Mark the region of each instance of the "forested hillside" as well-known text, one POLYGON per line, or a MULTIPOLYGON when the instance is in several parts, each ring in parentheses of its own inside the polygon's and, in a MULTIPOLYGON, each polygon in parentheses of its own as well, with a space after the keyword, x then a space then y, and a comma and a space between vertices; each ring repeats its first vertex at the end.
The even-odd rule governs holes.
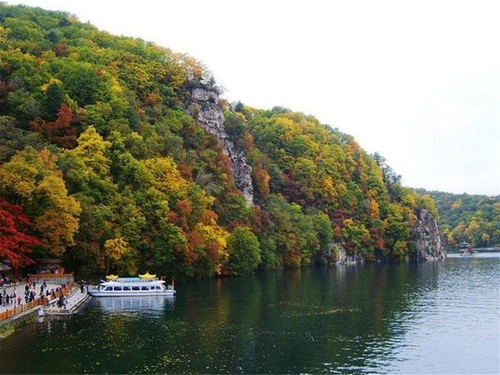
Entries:
POLYGON ((439 225, 445 244, 449 248, 458 248, 460 243, 465 241, 476 247, 500 247, 500 196, 492 197, 478 195, 460 194, 455 194, 417 189, 417 193, 430 195, 434 199, 440 216, 439 225))
POLYGON ((339 249, 367 260, 412 258, 416 251, 414 226, 422 208, 437 215, 432 199, 400 185, 400 178, 379 155, 368 155, 352 137, 319 122, 316 118, 278 107, 268 111, 218 99, 222 93, 207 68, 193 58, 139 39, 113 36, 64 13, 33 8, 0 4, 0 257, 16 266, 28 265, 36 257, 61 257, 69 267, 82 275, 96 275, 111 272, 123 275, 146 271, 178 277, 205 277, 217 274, 243 274, 256 270, 298 266, 335 261, 339 249), (196 88, 212 94, 210 104, 220 108, 230 148, 222 144, 219 138, 200 126, 199 117, 193 111, 192 93, 196 88), (235 151, 245 156, 251 178, 250 192, 243 194, 234 156, 235 151))

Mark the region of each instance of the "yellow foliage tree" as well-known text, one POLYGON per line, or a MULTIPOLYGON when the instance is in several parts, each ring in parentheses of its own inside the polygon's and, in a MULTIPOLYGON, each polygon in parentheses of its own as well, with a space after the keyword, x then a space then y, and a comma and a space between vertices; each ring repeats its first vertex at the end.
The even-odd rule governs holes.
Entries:
POLYGON ((0 195, 9 201, 24 206, 26 214, 32 218, 39 237, 42 241, 42 245, 49 251, 52 256, 62 256, 65 252, 67 247, 74 244, 74 235, 77 231, 79 226, 80 205, 76 199, 68 194, 62 175, 55 162, 57 158, 46 149, 39 152, 30 147, 28 147, 22 151, 18 152, 10 161, 0 166, 0 195))
POLYGON ((79 137, 77 141, 78 146, 71 150, 65 152, 82 160, 86 166, 91 168, 98 176, 109 176, 110 160, 107 154, 107 151, 111 145, 110 141, 106 141, 99 135, 94 126, 89 126, 79 137))
MULTIPOLYGON (((107 273, 116 266, 117 263, 124 260, 127 255, 131 255, 133 252, 133 250, 127 241, 120 237, 116 238, 105 240, 103 256, 102 262, 103 260, 105 267, 107 273)), ((137 268, 133 262, 126 262, 126 267, 129 273, 132 274, 137 272, 137 268)))
POLYGON ((183 199, 186 197, 187 193, 188 182, 182 177, 174 161, 170 158, 156 158, 152 159, 149 159, 144 162, 149 171, 154 175, 154 187, 158 190, 169 195, 174 195, 179 199, 183 199))
POLYGON ((53 255, 59 257, 65 253, 67 246, 74 245, 74 235, 77 231, 79 227, 79 221, 78 217, 81 212, 80 205, 77 200, 69 196, 61 176, 49 175, 42 180, 36 189, 35 193, 39 199, 44 201, 46 205, 46 209, 34 220, 34 226, 37 231, 42 234, 43 240, 43 244, 48 247, 53 255))

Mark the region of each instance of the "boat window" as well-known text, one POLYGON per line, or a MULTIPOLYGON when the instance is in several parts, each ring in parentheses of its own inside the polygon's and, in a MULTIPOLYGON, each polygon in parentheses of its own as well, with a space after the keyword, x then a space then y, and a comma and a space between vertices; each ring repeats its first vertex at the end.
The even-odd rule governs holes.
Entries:
POLYGON ((132 290, 136 291, 140 290, 140 287, 138 286, 132 286, 132 290))
POLYGON ((123 286, 123 290, 126 291, 130 291, 130 289, 131 291, 130 286, 123 286))
POLYGON ((121 291, 122 289, 122 287, 120 286, 115 286, 114 289, 116 291, 121 291))
POLYGON ((160 286, 156 286, 155 289, 157 290, 161 290, 161 287, 160 286))
POLYGON ((149 287, 147 286, 143 286, 142 285, 141 290, 149 290, 149 287))
POLYGON ((108 286, 108 287, 105 288, 105 291, 112 291, 113 289, 113 288, 108 286))

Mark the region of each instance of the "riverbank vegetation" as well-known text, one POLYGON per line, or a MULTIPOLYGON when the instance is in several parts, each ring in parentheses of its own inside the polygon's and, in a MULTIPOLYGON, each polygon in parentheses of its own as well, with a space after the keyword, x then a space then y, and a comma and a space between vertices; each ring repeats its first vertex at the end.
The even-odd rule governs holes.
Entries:
POLYGON ((177 277, 202 277, 253 272, 256 268, 271 269, 331 262, 337 257, 335 249, 341 247, 349 254, 369 260, 407 259, 415 255, 415 234, 412 230, 421 209, 427 209, 437 217, 433 199, 401 185, 400 176, 388 166, 382 155, 369 155, 351 136, 320 122, 314 117, 279 107, 268 110, 252 108, 239 103, 218 102, 224 113, 226 134, 246 156, 251 167, 253 203, 249 204, 235 182, 235 171, 219 140, 201 128, 187 109, 191 91, 196 87, 219 94, 223 93, 206 67, 193 58, 143 40, 109 34, 66 13, 0 3, 0 228, 1 237, 0 256, 17 266, 28 266, 34 258, 56 257, 65 259, 67 266, 83 276, 111 272, 125 275, 145 271, 177 277))
POLYGON ((492 197, 478 195, 460 194, 455 194, 417 189, 418 194, 431 196, 435 202, 440 215, 439 224, 445 246, 450 249, 458 249, 461 242, 467 242, 473 246, 479 248, 500 247, 500 196, 492 197))

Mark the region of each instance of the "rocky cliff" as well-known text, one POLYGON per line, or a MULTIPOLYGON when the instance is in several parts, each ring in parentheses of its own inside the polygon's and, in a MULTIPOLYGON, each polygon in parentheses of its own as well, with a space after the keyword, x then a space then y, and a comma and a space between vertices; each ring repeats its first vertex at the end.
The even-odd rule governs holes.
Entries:
POLYGON ((447 255, 441 243, 440 234, 436 220, 428 210, 424 209, 420 211, 420 213, 412 230, 412 235, 413 239, 417 245, 417 250, 416 261, 429 261, 446 259, 447 255))
MULTIPOLYGON (((244 152, 233 143, 227 134, 224 127, 224 114, 222 109, 219 104, 219 96, 217 92, 205 87, 196 87, 191 90, 186 108, 188 113, 194 117, 199 125, 204 129, 217 137, 223 146, 224 152, 229 156, 233 168, 236 186, 241 190, 248 204, 253 206, 253 189, 251 176, 252 168, 248 163, 244 152)), ((417 249, 415 257, 416 261, 425 261, 440 260, 446 258, 446 253, 441 243, 440 234, 436 221, 431 213, 427 210, 423 209, 415 219, 415 223, 412 229, 412 240, 416 243, 417 249)), ((346 255, 345 252, 341 252, 337 260, 338 263, 358 263, 362 261, 361 257, 351 257, 346 255)))
MULTIPOLYGON (((433 215, 428 210, 424 209, 420 211, 419 217, 415 217, 415 222, 412 228, 412 241, 417 245, 416 253, 412 259, 420 262, 442 260, 446 258, 447 254, 441 242, 440 234, 437 223, 433 215)), ((325 256, 337 264, 359 264, 364 263, 363 257, 359 254, 355 255, 347 254, 346 250, 339 244, 334 244, 335 251, 331 252, 325 256)))
POLYGON ((249 205, 253 205, 253 188, 251 176, 252 168, 248 163, 244 152, 236 147, 234 143, 229 138, 224 127, 224 115, 222 109, 219 104, 219 96, 215 91, 202 87, 198 87, 191 90, 191 95, 187 107, 188 113, 194 116, 200 126, 210 133, 216 136, 222 144, 225 152, 229 157, 233 168, 236 186, 242 191, 246 200, 249 205))

